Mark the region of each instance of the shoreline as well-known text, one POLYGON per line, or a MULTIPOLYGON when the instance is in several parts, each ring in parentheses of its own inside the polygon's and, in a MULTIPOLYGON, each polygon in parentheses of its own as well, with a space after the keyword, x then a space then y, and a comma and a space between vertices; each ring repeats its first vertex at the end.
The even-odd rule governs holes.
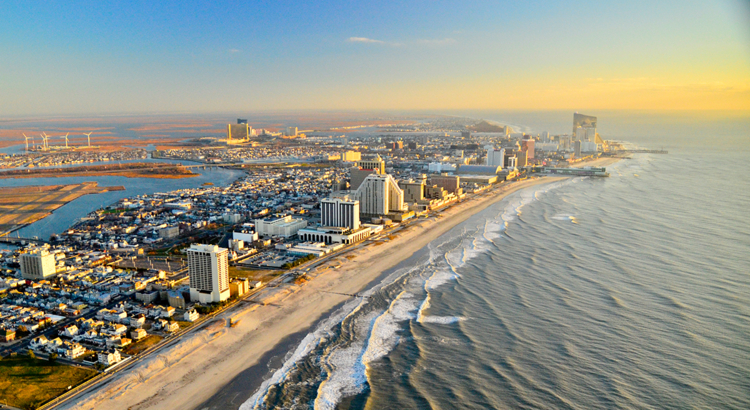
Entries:
POLYGON ((328 261, 309 273, 310 280, 304 284, 265 289, 259 293, 263 304, 249 304, 243 309, 220 315, 213 323, 163 351, 158 356, 146 358, 139 366, 117 375, 107 383, 106 388, 101 387, 76 400, 67 403, 61 408, 76 408, 91 409, 103 406, 111 409, 194 408, 214 397, 245 371, 263 364, 259 358, 274 350, 291 335, 306 333, 336 307, 347 301, 351 297, 331 292, 355 294, 369 287, 386 272, 413 255, 433 240, 467 219, 513 193, 525 188, 560 181, 566 177, 543 177, 508 184, 466 200, 442 211, 439 218, 432 217, 410 226, 409 230, 397 233, 397 238, 379 246, 374 244, 350 251, 328 261), (227 329, 223 324, 225 319, 230 317, 239 324, 235 327, 227 329), (157 359, 166 356, 168 361, 157 359))
POLYGON ((0 216, 0 237, 5 237, 12 233, 43 219, 52 214, 63 206, 84 196, 125 190, 125 186, 101 186, 95 181, 86 181, 76 184, 68 184, 37 186, 0 187, 0 210, 4 211, 0 216), (21 199, 23 204, 12 209, 4 201, 10 197, 15 201, 21 199))

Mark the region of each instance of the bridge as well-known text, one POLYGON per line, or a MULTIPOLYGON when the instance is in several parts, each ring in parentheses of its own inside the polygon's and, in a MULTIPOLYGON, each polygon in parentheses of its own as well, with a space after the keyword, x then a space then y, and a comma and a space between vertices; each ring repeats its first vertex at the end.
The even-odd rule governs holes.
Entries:
POLYGON ((5 235, 7 236, 0 236, 0 243, 17 244, 31 243, 42 244, 47 244, 48 241, 41 240, 37 238, 31 238, 13 237, 5 235))

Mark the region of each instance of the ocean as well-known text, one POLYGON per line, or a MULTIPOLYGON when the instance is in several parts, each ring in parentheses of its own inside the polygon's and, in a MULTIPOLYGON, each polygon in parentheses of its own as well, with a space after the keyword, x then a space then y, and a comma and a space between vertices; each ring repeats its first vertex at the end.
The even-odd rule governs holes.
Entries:
MULTIPOLYGON (((642 119, 613 118, 611 138, 626 140, 648 147, 669 149, 669 155, 639 154, 608 167, 611 178, 573 178, 516 192, 460 224, 387 273, 364 293, 371 297, 353 299, 329 313, 308 332, 299 335, 260 364, 241 390, 235 382, 231 401, 222 393, 197 408, 287 409, 352 409, 661 408, 750 409, 750 228, 750 175, 747 118, 697 120, 692 118, 648 122, 642 119)), ((546 129, 517 114, 491 113, 480 117, 511 123, 509 116, 516 115, 515 122, 539 133, 546 129)), ((600 117, 600 131, 606 118, 600 117)))

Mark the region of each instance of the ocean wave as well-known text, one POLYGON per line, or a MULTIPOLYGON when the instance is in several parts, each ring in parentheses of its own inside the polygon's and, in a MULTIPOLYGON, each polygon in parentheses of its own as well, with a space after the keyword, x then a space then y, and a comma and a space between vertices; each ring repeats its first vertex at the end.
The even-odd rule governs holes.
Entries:
POLYGON ((458 316, 422 316, 419 321, 421 323, 427 323, 446 324, 450 324, 466 320, 466 318, 458 316))
POLYGON ((284 383, 300 361, 318 349, 323 341, 331 339, 333 328, 346 320, 355 320, 351 337, 340 346, 332 345, 319 361, 325 378, 318 387, 314 405, 315 409, 334 409, 343 398, 361 393, 366 387, 368 366, 390 353, 400 342, 400 332, 406 322, 413 320, 424 323, 449 324, 465 320, 459 316, 429 316, 426 312, 430 305, 430 293, 445 284, 458 280, 461 276, 458 271, 469 261, 496 246, 492 240, 501 237, 510 223, 518 219, 524 206, 540 198, 543 193, 565 184, 569 180, 530 190, 522 190, 508 197, 501 211, 496 216, 487 218, 482 225, 472 228, 466 227, 457 235, 446 235, 428 245, 429 256, 421 263, 398 270, 363 294, 369 296, 410 276, 401 286, 405 289, 410 287, 424 293, 424 299, 403 289, 390 303, 386 309, 369 311, 365 308, 371 302, 368 298, 349 302, 312 332, 305 337, 303 341, 271 378, 265 381, 253 397, 241 406, 242 410, 262 408, 271 387, 284 383))
POLYGON ((281 383, 286 380, 289 374, 297 367, 297 363, 310 354, 320 343, 331 335, 331 329, 336 325, 357 312, 364 302, 364 299, 354 299, 346 304, 322 323, 316 330, 308 334, 300 343, 292 354, 287 356, 282 367, 277 370, 271 377, 263 382, 258 390, 252 397, 240 406, 240 410, 247 410, 261 408, 271 387, 281 383))
POLYGON ((323 410, 334 409, 343 397, 354 395, 364 391, 367 380, 366 370, 368 365, 390 353, 401 340, 397 332, 401 329, 400 322, 416 318, 415 312, 418 307, 417 300, 411 293, 403 291, 392 301, 388 309, 379 316, 374 312, 359 320, 355 334, 370 334, 365 343, 361 338, 356 338, 347 348, 334 349, 324 360, 325 364, 329 371, 327 379, 319 386, 317 396, 314 403, 314 408, 323 410), (369 333, 365 328, 370 325, 369 333))

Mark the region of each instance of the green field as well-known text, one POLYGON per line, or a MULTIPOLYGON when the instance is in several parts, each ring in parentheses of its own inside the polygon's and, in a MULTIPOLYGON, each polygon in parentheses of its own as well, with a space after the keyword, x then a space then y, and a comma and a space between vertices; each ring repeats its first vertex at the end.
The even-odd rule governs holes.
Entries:
POLYGON ((0 402, 5 404, 23 409, 34 409, 67 391, 69 386, 74 387, 96 375, 97 371, 36 359, 32 359, 27 356, 17 356, 0 360, 0 402))

